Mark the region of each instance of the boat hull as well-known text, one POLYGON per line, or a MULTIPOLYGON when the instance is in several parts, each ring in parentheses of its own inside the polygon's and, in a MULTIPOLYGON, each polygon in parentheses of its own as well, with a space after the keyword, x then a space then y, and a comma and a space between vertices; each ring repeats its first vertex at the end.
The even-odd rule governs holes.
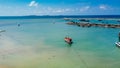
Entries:
POLYGON ((64 41, 70 45, 74 42, 70 41, 72 42, 64 41))
POLYGON ((120 42, 117 42, 115 43, 117 47, 120 47, 120 42))
POLYGON ((67 37, 64 38, 64 39, 66 43, 68 43, 70 45, 73 43, 71 38, 67 37))

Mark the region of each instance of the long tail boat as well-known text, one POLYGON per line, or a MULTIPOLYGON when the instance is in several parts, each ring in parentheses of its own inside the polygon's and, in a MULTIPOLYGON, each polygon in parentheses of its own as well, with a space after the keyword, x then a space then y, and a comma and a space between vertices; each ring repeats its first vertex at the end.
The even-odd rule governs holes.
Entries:
POLYGON ((72 38, 68 37, 65 37, 64 39, 66 43, 70 44, 70 46, 73 42, 72 43, 72 38))

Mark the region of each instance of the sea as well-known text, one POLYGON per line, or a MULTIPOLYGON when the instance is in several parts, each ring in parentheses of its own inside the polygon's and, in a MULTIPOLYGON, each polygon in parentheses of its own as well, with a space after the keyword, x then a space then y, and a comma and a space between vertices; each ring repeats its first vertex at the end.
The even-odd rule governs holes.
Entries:
POLYGON ((0 68, 120 68, 120 48, 115 45, 115 42, 118 42, 118 35, 120 31, 120 28, 112 28, 92 27, 80 27, 73 25, 69 25, 65 24, 69 21, 65 21, 64 18, 91 18, 95 18, 96 19, 91 19, 90 21, 96 23, 102 23, 99 21, 97 21, 96 18, 108 18, 102 21, 103 24, 103 22, 105 23, 120 24, 119 19, 120 21, 120 15, 90 15, 76 16, 72 15, 74 16, 0 16, 0 68), (72 38, 73 42, 74 43, 70 45, 65 42, 63 38, 67 36, 72 38))

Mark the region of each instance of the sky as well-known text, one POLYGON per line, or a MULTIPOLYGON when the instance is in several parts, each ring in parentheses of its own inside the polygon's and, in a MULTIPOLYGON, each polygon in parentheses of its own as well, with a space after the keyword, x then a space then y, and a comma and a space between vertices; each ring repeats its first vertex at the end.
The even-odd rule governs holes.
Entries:
POLYGON ((17 16, 32 15, 120 15, 120 0, 0 0, 0 16, 17 16))

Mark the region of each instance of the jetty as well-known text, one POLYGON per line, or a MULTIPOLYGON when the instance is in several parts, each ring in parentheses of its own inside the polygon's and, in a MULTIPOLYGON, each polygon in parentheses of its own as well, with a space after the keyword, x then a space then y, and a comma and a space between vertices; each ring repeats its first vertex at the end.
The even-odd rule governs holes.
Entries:
POLYGON ((69 22, 66 23, 69 25, 75 25, 81 27, 99 27, 112 28, 120 28, 120 24, 110 24, 112 23, 108 24, 110 23, 104 23, 100 21, 107 20, 114 20, 119 22, 119 19, 112 19, 108 18, 110 19, 100 18, 85 18, 75 19, 69 18, 71 19, 66 19, 68 20, 64 19, 69 22), (99 22, 96 23, 90 22, 90 20, 97 20, 99 22))

